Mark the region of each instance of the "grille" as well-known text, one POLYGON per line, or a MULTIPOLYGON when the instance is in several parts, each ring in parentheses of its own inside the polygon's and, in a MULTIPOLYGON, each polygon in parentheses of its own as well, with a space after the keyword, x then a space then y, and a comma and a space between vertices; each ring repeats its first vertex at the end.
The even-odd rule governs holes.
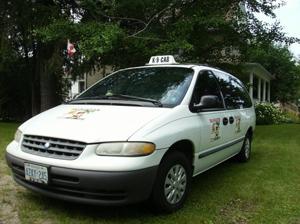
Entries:
POLYGON ((24 135, 22 143, 22 149, 23 151, 28 153, 46 157, 61 159, 68 160, 73 160, 79 157, 86 145, 86 143, 69 140, 54 138, 38 136, 28 135, 24 135))

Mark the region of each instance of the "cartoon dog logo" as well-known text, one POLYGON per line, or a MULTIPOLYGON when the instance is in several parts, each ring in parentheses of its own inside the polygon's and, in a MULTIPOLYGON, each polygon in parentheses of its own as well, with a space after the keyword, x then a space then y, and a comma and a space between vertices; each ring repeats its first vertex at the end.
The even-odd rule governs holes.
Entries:
POLYGON ((235 131, 236 133, 241 132, 241 117, 239 116, 235 116, 236 123, 235 124, 235 131))
POLYGON ((83 120, 85 119, 87 114, 95 112, 100 110, 98 109, 90 109, 76 108, 72 108, 70 111, 65 114, 64 118, 69 119, 83 120))
POLYGON ((211 127, 211 132, 210 137, 211 141, 213 141, 217 140, 221 138, 220 133, 220 118, 216 118, 214 119, 210 119, 211 127))

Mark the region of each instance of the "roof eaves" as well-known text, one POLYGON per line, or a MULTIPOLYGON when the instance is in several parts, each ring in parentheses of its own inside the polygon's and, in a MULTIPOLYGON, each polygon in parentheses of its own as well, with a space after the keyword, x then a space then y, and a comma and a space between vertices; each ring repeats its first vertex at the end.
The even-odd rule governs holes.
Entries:
POLYGON ((268 70, 265 70, 267 69, 260 64, 261 63, 245 62, 247 63, 242 63, 246 66, 251 66, 251 67, 255 66, 257 67, 270 77, 271 79, 275 79, 275 76, 271 74, 268 70))

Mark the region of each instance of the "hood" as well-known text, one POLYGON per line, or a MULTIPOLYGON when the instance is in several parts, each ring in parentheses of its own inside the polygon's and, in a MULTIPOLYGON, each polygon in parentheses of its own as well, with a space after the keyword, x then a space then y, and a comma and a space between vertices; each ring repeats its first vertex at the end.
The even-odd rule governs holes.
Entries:
POLYGON ((138 130, 157 117, 171 109, 168 108, 146 107, 121 106, 100 105, 61 105, 59 106, 44 112, 34 117, 23 124, 20 128, 24 134, 32 135, 47 136, 56 138, 67 139, 91 143, 109 141, 125 141, 138 130))

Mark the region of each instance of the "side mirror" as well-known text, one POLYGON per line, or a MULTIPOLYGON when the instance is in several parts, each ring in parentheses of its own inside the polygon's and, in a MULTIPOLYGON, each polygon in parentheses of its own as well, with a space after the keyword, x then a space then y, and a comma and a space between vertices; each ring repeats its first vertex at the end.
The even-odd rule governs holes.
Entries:
POLYGON ((214 95, 206 95, 202 96, 199 104, 194 104, 193 106, 193 110, 196 112, 198 112, 204 109, 218 108, 219 106, 219 100, 218 96, 214 95))

